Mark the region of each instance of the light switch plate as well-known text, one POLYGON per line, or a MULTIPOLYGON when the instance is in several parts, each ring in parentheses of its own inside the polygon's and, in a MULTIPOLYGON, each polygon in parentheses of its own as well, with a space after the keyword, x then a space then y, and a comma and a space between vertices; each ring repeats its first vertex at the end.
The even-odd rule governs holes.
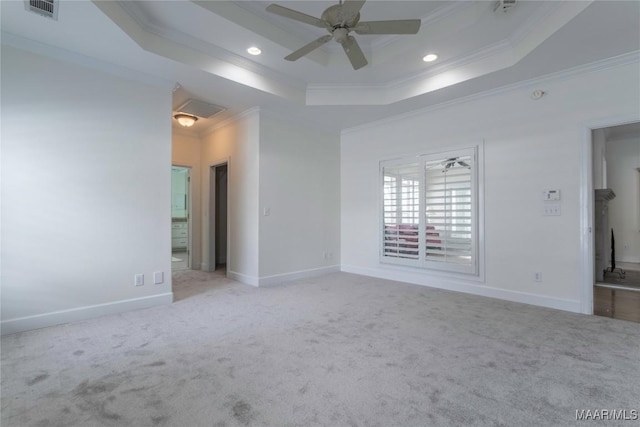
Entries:
POLYGON ((542 212, 544 216, 560 216, 561 214, 561 208, 560 204, 545 204, 543 207, 543 212, 542 212))

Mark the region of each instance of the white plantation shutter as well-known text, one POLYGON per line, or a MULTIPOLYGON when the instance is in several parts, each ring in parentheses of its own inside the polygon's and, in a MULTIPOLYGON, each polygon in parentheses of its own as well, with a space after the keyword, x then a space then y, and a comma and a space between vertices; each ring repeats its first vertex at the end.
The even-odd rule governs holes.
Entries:
POLYGON ((459 155, 445 159, 430 160, 425 162, 425 204, 426 244, 425 259, 427 263, 434 263, 433 267, 437 268, 442 267, 443 263, 457 266, 451 269, 465 271, 472 267, 474 262, 474 220, 472 199, 473 187, 472 177, 473 155, 459 155))
POLYGON ((381 261, 385 262, 466 273, 477 274, 477 188, 476 149, 466 149, 381 163, 383 186, 383 220, 381 261))
POLYGON ((411 163, 410 164, 392 165, 383 168, 383 250, 384 256, 401 260, 406 264, 415 264, 419 259, 419 238, 420 206, 420 183, 421 163, 411 163))

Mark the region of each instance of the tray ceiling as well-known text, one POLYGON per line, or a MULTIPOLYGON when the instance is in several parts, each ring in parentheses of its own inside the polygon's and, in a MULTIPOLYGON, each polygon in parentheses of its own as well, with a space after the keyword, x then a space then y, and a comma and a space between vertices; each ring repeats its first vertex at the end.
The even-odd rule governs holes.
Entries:
MULTIPOLYGON (((3 39, 15 36, 47 44, 178 83, 181 87, 176 93, 176 105, 198 94, 204 101, 228 107, 217 121, 255 105, 317 121, 319 111, 335 119, 328 128, 336 130, 421 107, 601 60, 640 50, 640 9, 638 2, 542 1, 519 1, 508 12, 494 11, 494 1, 367 1, 361 9, 361 21, 421 18, 421 28, 417 35, 355 35, 370 64, 354 72, 338 43, 331 42, 295 62, 284 61, 283 57, 327 32, 321 29, 266 12, 271 1, 110 1, 77 2, 63 0, 60 4, 58 22, 28 13, 20 1, 1 2, 3 39), (263 51, 260 56, 250 56, 245 49, 255 45, 263 51), (439 59, 431 63, 422 62, 426 53, 438 53, 439 59)), ((317 17, 336 1, 278 1, 277 4, 317 17)))

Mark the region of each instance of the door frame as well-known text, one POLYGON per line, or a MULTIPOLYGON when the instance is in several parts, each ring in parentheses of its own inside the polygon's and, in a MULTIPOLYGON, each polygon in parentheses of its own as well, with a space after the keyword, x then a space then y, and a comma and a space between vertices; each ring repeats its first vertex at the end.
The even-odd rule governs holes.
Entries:
POLYGON ((208 216, 208 234, 205 240, 208 247, 207 264, 207 271, 215 271, 216 267, 216 247, 215 243, 216 237, 215 227, 216 221, 216 211, 215 207, 216 199, 216 168, 226 165, 227 169, 227 240, 226 245, 227 249, 226 260, 226 275, 229 276, 231 261, 231 242, 230 235, 232 218, 230 214, 229 191, 231 187, 231 165, 230 158, 226 157, 209 163, 208 168, 208 202, 205 209, 208 216))
POLYGON ((594 228, 594 208, 593 157, 593 145, 592 130, 623 125, 640 121, 640 117, 633 115, 622 115, 584 123, 580 159, 580 212, 580 241, 579 280, 581 291, 581 313, 593 315, 593 287, 595 283, 595 236, 593 232, 594 228))

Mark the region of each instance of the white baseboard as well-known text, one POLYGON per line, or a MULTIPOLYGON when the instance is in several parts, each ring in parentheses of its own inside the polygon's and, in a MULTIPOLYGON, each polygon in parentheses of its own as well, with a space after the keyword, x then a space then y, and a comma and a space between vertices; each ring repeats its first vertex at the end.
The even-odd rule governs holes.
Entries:
POLYGON ((341 271, 355 274, 409 283, 436 288, 467 293, 477 295, 505 300, 550 308, 572 312, 581 313, 581 305, 580 301, 552 297, 541 295, 495 288, 477 282, 454 278, 436 277, 432 277, 407 273, 395 270, 391 271, 383 269, 368 268, 345 265, 341 265, 341 271))
POLYGON ((255 286, 259 286, 259 278, 256 276, 251 276, 229 270, 227 274, 227 277, 231 279, 248 285, 255 286))
POLYGON ((640 257, 636 256, 628 255, 617 255, 617 259, 616 260, 617 262, 634 263, 640 263, 640 257))
POLYGON ((1 334, 3 335, 68 323, 84 320, 106 315, 114 314, 161 305, 171 304, 173 301, 173 292, 162 294, 95 305, 88 306, 24 317, 5 320, 0 323, 1 334))
POLYGON ((272 286, 291 281, 296 280, 317 277, 331 273, 340 272, 340 265, 332 265, 334 266, 329 266, 287 273, 275 275, 260 277, 258 283, 259 287, 272 286))

